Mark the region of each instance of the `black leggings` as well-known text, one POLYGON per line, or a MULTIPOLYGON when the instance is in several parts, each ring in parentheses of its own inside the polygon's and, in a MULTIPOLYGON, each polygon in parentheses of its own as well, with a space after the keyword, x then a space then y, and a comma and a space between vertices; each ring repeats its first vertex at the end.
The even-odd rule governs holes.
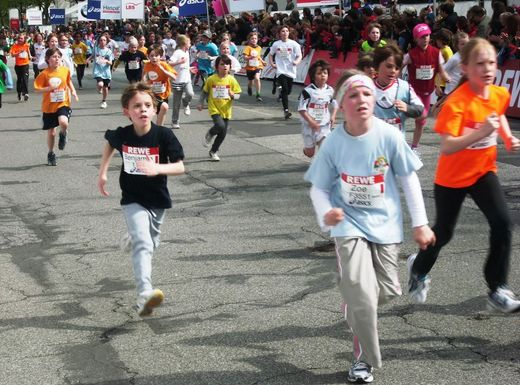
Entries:
POLYGON ((490 226, 490 245, 486 262, 484 268, 484 275, 490 290, 494 291, 497 287, 507 283, 512 236, 512 226, 505 197, 496 174, 492 172, 488 172, 473 185, 465 188, 448 188, 434 184, 434 190, 436 209, 436 222, 432 229, 436 236, 436 244, 420 251, 417 256, 412 269, 415 274, 424 275, 431 270, 436 261, 441 249, 451 240, 462 204, 468 193, 485 216, 490 226))
POLYGON ((82 87, 82 80, 84 76, 84 72, 85 70, 86 64, 78 64, 76 68, 76 74, 79 86, 82 87))
POLYGON ((228 124, 228 119, 224 119, 221 115, 217 114, 213 114, 215 115, 211 115, 212 121, 213 119, 214 124, 209 131, 211 135, 216 135, 215 140, 210 151, 214 153, 218 151, 227 134, 228 124))
POLYGON ((279 75, 276 80, 278 84, 282 87, 281 89, 281 93, 282 103, 284 110, 288 110, 288 95, 291 93, 292 89, 293 80, 291 77, 284 75, 279 75))
POLYGON ((24 65, 20 66, 15 66, 15 70, 17 77, 17 82, 16 84, 17 88, 17 92, 19 95, 23 95, 28 94, 28 90, 29 70, 29 65, 24 65))

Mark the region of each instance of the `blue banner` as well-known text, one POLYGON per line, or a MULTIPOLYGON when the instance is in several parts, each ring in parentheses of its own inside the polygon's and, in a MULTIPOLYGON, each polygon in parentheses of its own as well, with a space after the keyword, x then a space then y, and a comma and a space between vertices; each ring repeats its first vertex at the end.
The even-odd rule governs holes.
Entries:
POLYGON ((199 15, 206 14, 207 12, 206 0, 180 0, 177 5, 179 9, 179 16, 185 17, 195 15, 199 15))
POLYGON ((55 25, 65 25, 65 9, 49 9, 50 24, 55 25))
POLYGON ((88 0, 87 7, 87 13, 86 17, 87 19, 96 20, 100 20, 101 16, 101 0, 88 0))

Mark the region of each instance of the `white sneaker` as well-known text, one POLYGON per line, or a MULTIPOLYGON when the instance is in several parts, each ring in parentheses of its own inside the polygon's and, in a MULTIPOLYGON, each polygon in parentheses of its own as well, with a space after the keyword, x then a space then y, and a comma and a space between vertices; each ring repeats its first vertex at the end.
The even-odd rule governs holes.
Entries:
POLYGON ((407 261, 407 265, 409 276, 408 287, 409 295, 413 302, 418 303, 424 303, 427 298, 427 294, 430 288, 431 279, 428 275, 420 276, 412 273, 412 267, 417 256, 416 253, 409 256, 407 261))
POLYGON ((209 154, 210 160, 216 162, 220 161, 220 157, 219 157, 217 152, 211 152, 210 150, 209 154))
POLYGON ((101 102, 100 107, 101 109, 105 109, 107 108, 107 104, 104 100, 103 102, 101 102))
POLYGON ((139 316, 143 317, 151 315, 153 311, 156 307, 160 306, 164 299, 164 293, 159 289, 154 289, 149 295, 139 296, 137 301, 136 310, 139 316))
POLYGON ((488 294, 488 310, 494 310, 499 311, 505 313, 515 313, 520 311, 520 300, 517 299, 512 291, 505 287, 501 286, 494 291, 488 294))
POLYGON ((184 114, 188 116, 191 114, 191 110, 189 105, 185 107, 184 110, 184 114))
POLYGON ((172 129, 180 129, 180 125, 178 124, 172 124, 172 129))
POLYGON ((374 378, 372 374, 372 367, 366 363, 362 361, 355 361, 349 371, 347 377, 347 381, 351 383, 369 383, 373 382, 374 378))
POLYGON ((127 253, 131 251, 132 246, 131 242, 131 238, 128 232, 127 232, 121 237, 120 242, 120 248, 123 253, 127 253))
POLYGON ((213 134, 212 136, 209 129, 205 135, 205 136, 203 144, 204 147, 208 147, 212 144, 214 136, 213 134))

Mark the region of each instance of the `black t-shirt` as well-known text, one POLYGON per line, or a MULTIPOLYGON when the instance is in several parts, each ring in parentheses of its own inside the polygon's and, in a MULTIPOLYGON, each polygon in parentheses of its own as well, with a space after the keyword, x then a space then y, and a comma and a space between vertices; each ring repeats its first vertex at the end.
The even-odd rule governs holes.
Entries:
POLYGON ((142 73, 144 64, 143 61, 148 59, 144 53, 140 51, 136 51, 135 53, 130 53, 129 51, 125 51, 120 55, 119 60, 125 62, 125 71, 135 72, 138 73, 138 72, 142 73), (129 68, 131 62, 133 67, 138 63, 139 68, 129 68))
POLYGON ((120 186, 122 190, 121 204, 125 205, 133 203, 138 203, 147 208, 156 208, 161 209, 170 208, 172 204, 167 185, 167 175, 159 175, 151 177, 144 175, 136 166, 136 161, 148 158, 158 163, 173 163, 184 159, 183 147, 170 129, 152 124, 150 131, 143 136, 137 136, 133 126, 119 127, 115 130, 106 130, 105 138, 111 146, 120 152, 123 161, 120 176, 120 186))

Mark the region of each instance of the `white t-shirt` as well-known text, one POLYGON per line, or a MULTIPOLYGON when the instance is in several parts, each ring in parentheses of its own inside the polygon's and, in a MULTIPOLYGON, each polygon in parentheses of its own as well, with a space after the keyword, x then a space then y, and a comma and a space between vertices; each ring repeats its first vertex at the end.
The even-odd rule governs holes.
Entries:
POLYGON ((451 79, 450 83, 446 83, 445 89, 445 93, 448 94, 452 92, 456 87, 460 80, 462 76, 462 71, 460 66, 461 60, 460 53, 456 52, 453 56, 450 57, 448 61, 444 64, 444 68, 447 73, 451 79))
POLYGON ((184 63, 178 64, 173 67, 177 73, 177 76, 174 82, 179 84, 182 83, 187 83, 191 82, 191 75, 189 70, 190 66, 189 53, 181 49, 176 49, 170 59, 170 62, 177 62, 183 57, 186 59, 184 63))
POLYGON ((167 38, 163 39, 163 44, 165 48, 165 54, 167 57, 171 57, 173 54, 175 50, 176 46, 176 41, 173 39, 165 39, 167 38))
POLYGON ((407 144, 401 133, 392 126, 373 116, 372 126, 368 132, 359 136, 352 136, 346 132, 342 124, 338 125, 334 131, 325 139, 316 157, 305 175, 305 179, 319 189, 329 192, 332 206, 342 208, 346 218, 331 229, 331 237, 362 237, 371 242, 382 244, 400 243, 403 239, 402 213, 396 176, 406 176, 422 167, 422 163, 407 144))
POLYGON ((274 56, 274 61, 277 67, 276 70, 276 76, 285 75, 291 78, 296 78, 296 67, 293 63, 297 58, 302 56, 301 48, 299 44, 295 41, 288 38, 284 43, 282 40, 275 41, 271 47, 269 55, 274 56))

